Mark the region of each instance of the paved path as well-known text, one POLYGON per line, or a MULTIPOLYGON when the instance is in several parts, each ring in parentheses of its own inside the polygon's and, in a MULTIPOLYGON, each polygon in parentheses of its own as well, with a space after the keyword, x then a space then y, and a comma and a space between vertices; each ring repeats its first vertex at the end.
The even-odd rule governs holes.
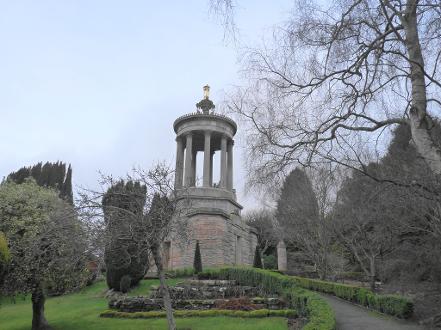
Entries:
POLYGON ((378 313, 373 312, 367 309, 350 303, 335 297, 322 294, 322 297, 327 300, 335 311, 337 323, 337 330, 422 330, 426 328, 410 322, 398 319, 378 313))

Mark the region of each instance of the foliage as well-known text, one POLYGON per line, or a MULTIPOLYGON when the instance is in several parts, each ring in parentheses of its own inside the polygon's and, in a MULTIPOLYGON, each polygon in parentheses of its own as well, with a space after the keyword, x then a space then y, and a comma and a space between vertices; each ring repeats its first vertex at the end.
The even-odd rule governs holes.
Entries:
POLYGON ((262 261, 262 259, 259 246, 257 245, 256 245, 254 257, 253 263, 253 267, 258 268, 263 268, 262 261))
POLYGON ((331 294, 343 299, 365 306, 383 313, 395 316, 401 318, 408 318, 412 316, 413 310, 413 303, 408 299, 404 297, 396 295, 382 295, 376 294, 369 289, 343 284, 305 278, 295 276, 291 276, 290 280, 298 286, 307 289, 331 294))
POLYGON ((167 277, 174 278, 184 277, 189 277, 193 276, 195 272, 194 269, 195 268, 181 268, 183 269, 170 270, 166 271, 166 273, 167 277))
MULTIPOLYGON (((441 222, 440 203, 438 193, 441 188, 439 176, 434 175, 417 151, 411 139, 410 126, 399 124, 393 132, 393 137, 385 155, 377 162, 368 164, 364 168, 365 173, 356 170, 343 182, 334 211, 334 229, 341 244, 369 278, 373 288, 375 279, 379 277, 383 281, 389 281, 401 277, 404 281, 440 280, 439 263, 441 256, 441 222)), ((433 129, 441 141, 441 126, 437 123, 433 129)))
POLYGON ((8 243, 6 237, 3 232, 0 231, 0 285, 2 284, 4 275, 5 275, 7 267, 10 261, 11 257, 10 252, 8 247, 8 243))
POLYGON ((120 284, 120 291, 123 293, 127 293, 130 289, 131 283, 131 279, 130 275, 125 275, 121 277, 120 284))
POLYGON ((71 206, 59 198, 55 191, 37 185, 33 179, 26 179, 20 185, 8 180, 0 185, 0 231, 4 232, 9 242, 11 260, 2 289, 5 294, 32 293, 34 311, 33 330, 45 325, 43 312, 44 308, 45 292, 50 289, 54 292, 55 287, 59 293, 75 289, 84 285, 86 280, 85 265, 85 255, 86 243, 82 226, 71 206))
POLYGON ((264 266, 265 269, 277 269, 278 267, 277 261, 277 257, 273 254, 267 255, 264 254, 263 256, 264 266))
POLYGON ((20 184, 24 182, 26 178, 32 177, 36 181, 38 185, 55 189, 59 192, 59 196, 71 204, 73 204, 72 179, 72 167, 69 165, 66 172, 66 164, 62 162, 50 163, 52 162, 47 162, 43 165, 40 161, 38 164, 28 167, 23 167, 16 171, 8 175, 7 180, 20 184))
POLYGON ((283 295, 288 301, 290 306, 296 310, 300 315, 308 317, 308 322, 303 329, 312 330, 334 330, 336 326, 335 314, 330 306, 317 294, 308 290, 299 287, 295 281, 289 276, 284 275, 266 270, 251 268, 236 268, 227 267, 216 269, 206 269, 203 273, 199 274, 199 278, 225 279, 237 281, 239 284, 244 285, 256 286, 266 293, 275 293, 283 295))
POLYGON ((108 237, 105 249, 104 259, 106 264, 106 277, 109 288, 119 290, 121 278, 126 275, 130 276, 132 282, 131 285, 136 285, 144 276, 148 268, 148 246, 146 242, 147 231, 146 230, 146 221, 143 212, 146 201, 146 187, 138 182, 129 181, 125 182, 122 180, 109 187, 102 199, 102 204, 106 226, 106 233, 108 237))
POLYGON ((199 241, 197 241, 195 250, 193 268, 194 266, 194 273, 197 274, 201 272, 202 272, 202 263, 200 249, 199 241))
POLYGON ((277 205, 276 217, 281 227, 280 231, 283 239, 287 245, 288 249, 295 250, 299 250, 306 258, 304 259, 316 265, 319 274, 322 278, 326 277, 328 265, 327 262, 327 252, 329 249, 329 232, 325 218, 320 211, 318 201, 310 179, 304 170, 296 168, 285 178, 277 205))
POLYGON ((6 237, 4 233, 0 231, 0 265, 5 265, 10 262, 11 257, 10 252, 8 246, 8 242, 6 237))

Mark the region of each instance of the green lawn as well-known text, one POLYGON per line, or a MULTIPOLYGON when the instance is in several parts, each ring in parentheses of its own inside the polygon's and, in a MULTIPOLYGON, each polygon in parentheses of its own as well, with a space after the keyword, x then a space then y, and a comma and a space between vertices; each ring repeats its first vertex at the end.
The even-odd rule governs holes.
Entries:
MULTIPOLYGON (((111 330, 115 329, 134 330, 158 330, 167 329, 166 319, 143 320, 111 319, 98 317, 99 313, 108 308, 104 294, 106 287, 105 282, 99 282, 77 293, 48 299, 46 303, 46 316, 51 326, 56 330, 111 330)), ((213 329, 218 330, 236 329, 241 330, 287 330, 286 318, 247 319, 222 317, 205 318, 177 318, 177 327, 195 330, 213 329)), ((4 300, 0 306, 0 330, 29 330, 32 316, 29 298, 25 300, 20 299, 14 304, 4 300)), ((151 285, 159 284, 158 280, 144 280, 138 287, 131 291, 130 295, 145 295, 151 285)), ((169 283, 173 285, 182 279, 170 279, 169 283)))

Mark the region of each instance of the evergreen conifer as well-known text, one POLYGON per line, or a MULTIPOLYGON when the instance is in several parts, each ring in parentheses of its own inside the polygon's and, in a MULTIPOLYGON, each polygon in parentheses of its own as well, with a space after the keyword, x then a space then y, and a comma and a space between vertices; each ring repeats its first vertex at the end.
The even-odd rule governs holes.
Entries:
POLYGON ((194 272, 197 274, 202 272, 202 263, 200 250, 199 241, 197 241, 195 251, 194 259, 194 263, 193 268, 194 266, 194 272))
POLYGON ((263 268, 261 257, 260 249, 258 245, 256 245, 255 253, 254 257, 253 266, 255 268, 263 268))

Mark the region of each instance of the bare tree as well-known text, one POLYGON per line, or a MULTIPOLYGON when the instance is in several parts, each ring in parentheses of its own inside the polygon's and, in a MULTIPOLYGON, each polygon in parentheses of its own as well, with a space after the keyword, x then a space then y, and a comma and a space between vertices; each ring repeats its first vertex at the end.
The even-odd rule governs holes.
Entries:
MULTIPOLYGON (((124 229, 129 240, 133 238, 152 253, 157 270, 167 316, 168 326, 170 330, 176 329, 171 300, 167 284, 165 280, 165 272, 162 257, 162 243, 172 235, 179 235, 181 239, 185 240, 187 231, 186 222, 178 221, 186 211, 187 207, 186 199, 177 198, 176 192, 173 188, 173 170, 164 163, 159 163, 148 170, 136 169, 126 177, 126 181, 137 182, 146 188, 146 197, 136 199, 144 201, 143 212, 133 212, 140 207, 129 208, 116 205, 110 205, 112 212, 117 213, 119 217, 138 218, 137 221, 128 221, 128 227, 124 229), (131 223, 141 223, 146 226, 146 230, 137 230, 136 226, 130 226, 131 223)), ((88 216, 96 222, 105 222, 101 201, 107 190, 106 187, 111 186, 121 180, 108 176, 103 176, 101 182, 103 187, 102 191, 83 190, 80 194, 80 203, 84 212, 83 216, 88 216)), ((110 237, 105 237, 103 241, 107 241, 110 237)), ((118 194, 124 194, 124 191, 119 191, 118 194)))
MULTIPOLYGON (((339 241, 353 256, 363 271, 370 280, 371 289, 375 291, 375 281, 378 275, 378 263, 379 259, 385 257, 397 247, 400 239, 400 222, 397 221, 399 216, 397 210, 393 209, 389 200, 395 186, 390 184, 378 184, 373 180, 359 173, 354 172, 352 177, 348 178, 343 184, 341 189, 338 194, 338 198, 334 211, 332 227, 339 241)), ((372 170, 376 170, 379 166, 371 164, 372 170)))
POLYGON ((440 115, 440 77, 438 66, 441 59, 441 23, 439 2, 430 0, 336 0, 326 9, 312 1, 299 1, 290 22, 275 32, 274 42, 247 52, 244 71, 248 80, 247 86, 239 88, 230 96, 229 107, 249 128, 247 141, 248 155, 248 166, 253 170, 250 180, 256 183, 267 183, 278 176, 283 177, 294 163, 309 164, 316 159, 331 159, 347 165, 359 160, 353 143, 359 139, 373 145, 387 128, 402 123, 410 125, 413 139, 418 151, 435 174, 441 174, 441 149, 440 142, 433 133, 434 117, 440 115))
POLYGON ((274 212, 270 210, 266 209, 258 209, 250 211, 244 215, 244 218, 248 225, 249 225, 255 229, 257 233, 258 245, 261 252, 262 265, 265 267, 263 255, 267 252, 269 248, 276 247, 279 240, 278 224, 274 216, 274 212))

